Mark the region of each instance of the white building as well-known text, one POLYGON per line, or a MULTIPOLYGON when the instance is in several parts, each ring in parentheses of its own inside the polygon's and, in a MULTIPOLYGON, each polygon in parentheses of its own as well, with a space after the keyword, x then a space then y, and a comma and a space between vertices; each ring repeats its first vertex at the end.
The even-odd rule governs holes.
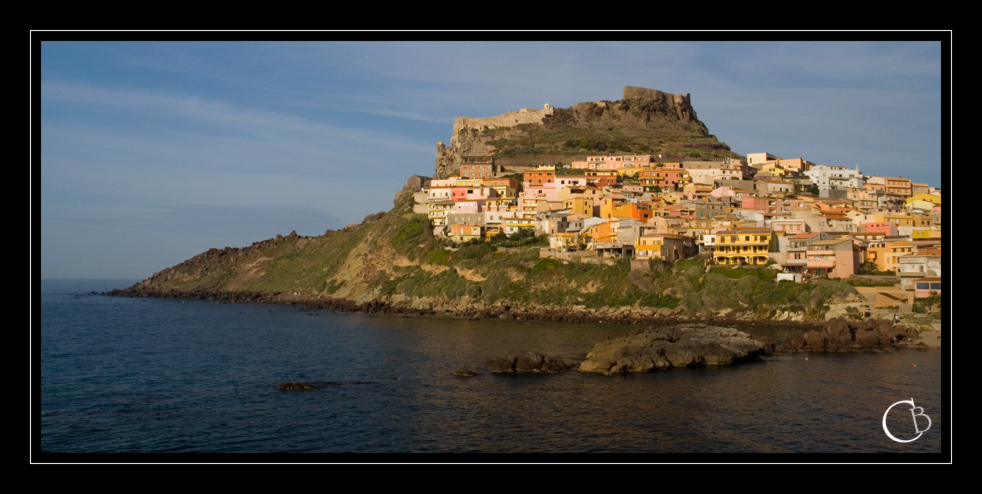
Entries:
POLYGON ((864 176, 858 171, 858 164, 855 170, 851 170, 844 166, 834 165, 814 165, 809 170, 804 172, 820 190, 855 188, 864 188, 864 176))

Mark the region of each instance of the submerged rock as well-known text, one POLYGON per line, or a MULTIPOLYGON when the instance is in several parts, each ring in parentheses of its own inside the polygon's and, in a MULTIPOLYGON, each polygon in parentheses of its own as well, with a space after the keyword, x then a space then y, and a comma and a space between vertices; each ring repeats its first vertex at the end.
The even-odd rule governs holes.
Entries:
POLYGON ((341 382, 327 381, 317 381, 313 382, 288 382, 277 385, 277 389, 295 391, 306 391, 329 387, 340 386, 341 382))
POLYGON ((455 370, 454 374, 455 376, 464 377, 473 377, 477 375, 476 373, 465 367, 455 370))
POLYGON ((532 351, 518 350, 512 350, 507 356, 496 358, 487 362, 491 367, 491 373, 536 373, 545 372, 550 373, 563 372, 569 369, 573 365, 565 363, 562 358, 558 356, 551 356, 532 351))
POLYGON ((300 391, 304 391, 317 389, 316 387, 310 384, 305 383, 301 382, 288 382, 277 385, 277 389, 283 390, 300 391))
POLYGON ((629 372, 648 372, 653 370, 677 367, 692 367, 708 365, 724 365, 742 361, 755 360, 765 353, 770 345, 736 329, 702 324, 685 324, 644 330, 596 344, 579 367, 579 371, 610 374, 629 372))

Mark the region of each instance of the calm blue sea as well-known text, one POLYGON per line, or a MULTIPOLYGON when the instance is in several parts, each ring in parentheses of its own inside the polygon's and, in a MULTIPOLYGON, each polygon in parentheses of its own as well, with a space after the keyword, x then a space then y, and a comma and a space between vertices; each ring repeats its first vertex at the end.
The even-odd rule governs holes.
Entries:
MULTIPOLYGON (((578 461, 608 461, 607 453, 630 453, 630 461, 685 462, 692 457, 666 453, 898 453, 890 461, 940 461, 949 451, 946 428, 948 367, 940 350, 772 356, 759 363, 717 368, 675 370, 639 375, 607 376, 577 373, 525 376, 491 375, 486 361, 515 349, 536 350, 579 362, 596 342, 628 332, 632 327, 493 320, 483 321, 306 311, 292 306, 108 297, 99 293, 132 285, 136 280, 41 280, 39 321, 34 321, 40 376, 35 374, 33 422, 36 438, 32 453, 158 453, 345 453, 348 461, 357 461, 361 453, 442 453, 418 461, 493 461, 493 456, 453 453, 577 453, 578 461), (884 414, 893 403, 913 399, 932 424, 915 442, 893 442, 883 431, 884 414), (308 393, 277 390, 278 383, 310 381, 337 383, 308 393), (463 366, 480 373, 474 378, 458 378, 452 373, 463 366)), ((916 436, 909 406, 900 405, 887 414, 888 429, 901 440, 916 436)), ((534 456, 538 461, 563 461, 564 455, 534 456)))

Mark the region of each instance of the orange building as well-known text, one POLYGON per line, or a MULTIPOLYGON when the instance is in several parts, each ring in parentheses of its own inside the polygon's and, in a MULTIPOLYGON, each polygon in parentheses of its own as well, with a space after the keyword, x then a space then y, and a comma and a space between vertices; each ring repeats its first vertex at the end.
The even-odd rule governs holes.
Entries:
POLYGON ((555 184, 556 180, 556 173, 554 167, 541 167, 533 170, 524 172, 523 176, 523 180, 526 187, 535 187, 550 184, 555 184))
POLYGON ((907 240, 899 240, 897 241, 886 242, 881 246, 870 246, 867 250, 867 261, 875 263, 879 271, 888 271, 899 272, 899 257, 913 254, 915 249, 915 244, 907 240))

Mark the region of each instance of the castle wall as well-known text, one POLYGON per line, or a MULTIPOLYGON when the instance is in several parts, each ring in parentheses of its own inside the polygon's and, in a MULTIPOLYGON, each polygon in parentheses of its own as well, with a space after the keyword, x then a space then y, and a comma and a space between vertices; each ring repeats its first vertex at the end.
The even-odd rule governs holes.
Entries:
POLYGON ((483 118, 461 117, 456 118, 454 124, 454 135, 456 135, 456 131, 462 128, 476 128, 480 130, 484 128, 513 127, 520 124, 541 123, 546 115, 553 115, 553 108, 547 103, 542 110, 523 109, 517 112, 508 112, 503 115, 483 118))

